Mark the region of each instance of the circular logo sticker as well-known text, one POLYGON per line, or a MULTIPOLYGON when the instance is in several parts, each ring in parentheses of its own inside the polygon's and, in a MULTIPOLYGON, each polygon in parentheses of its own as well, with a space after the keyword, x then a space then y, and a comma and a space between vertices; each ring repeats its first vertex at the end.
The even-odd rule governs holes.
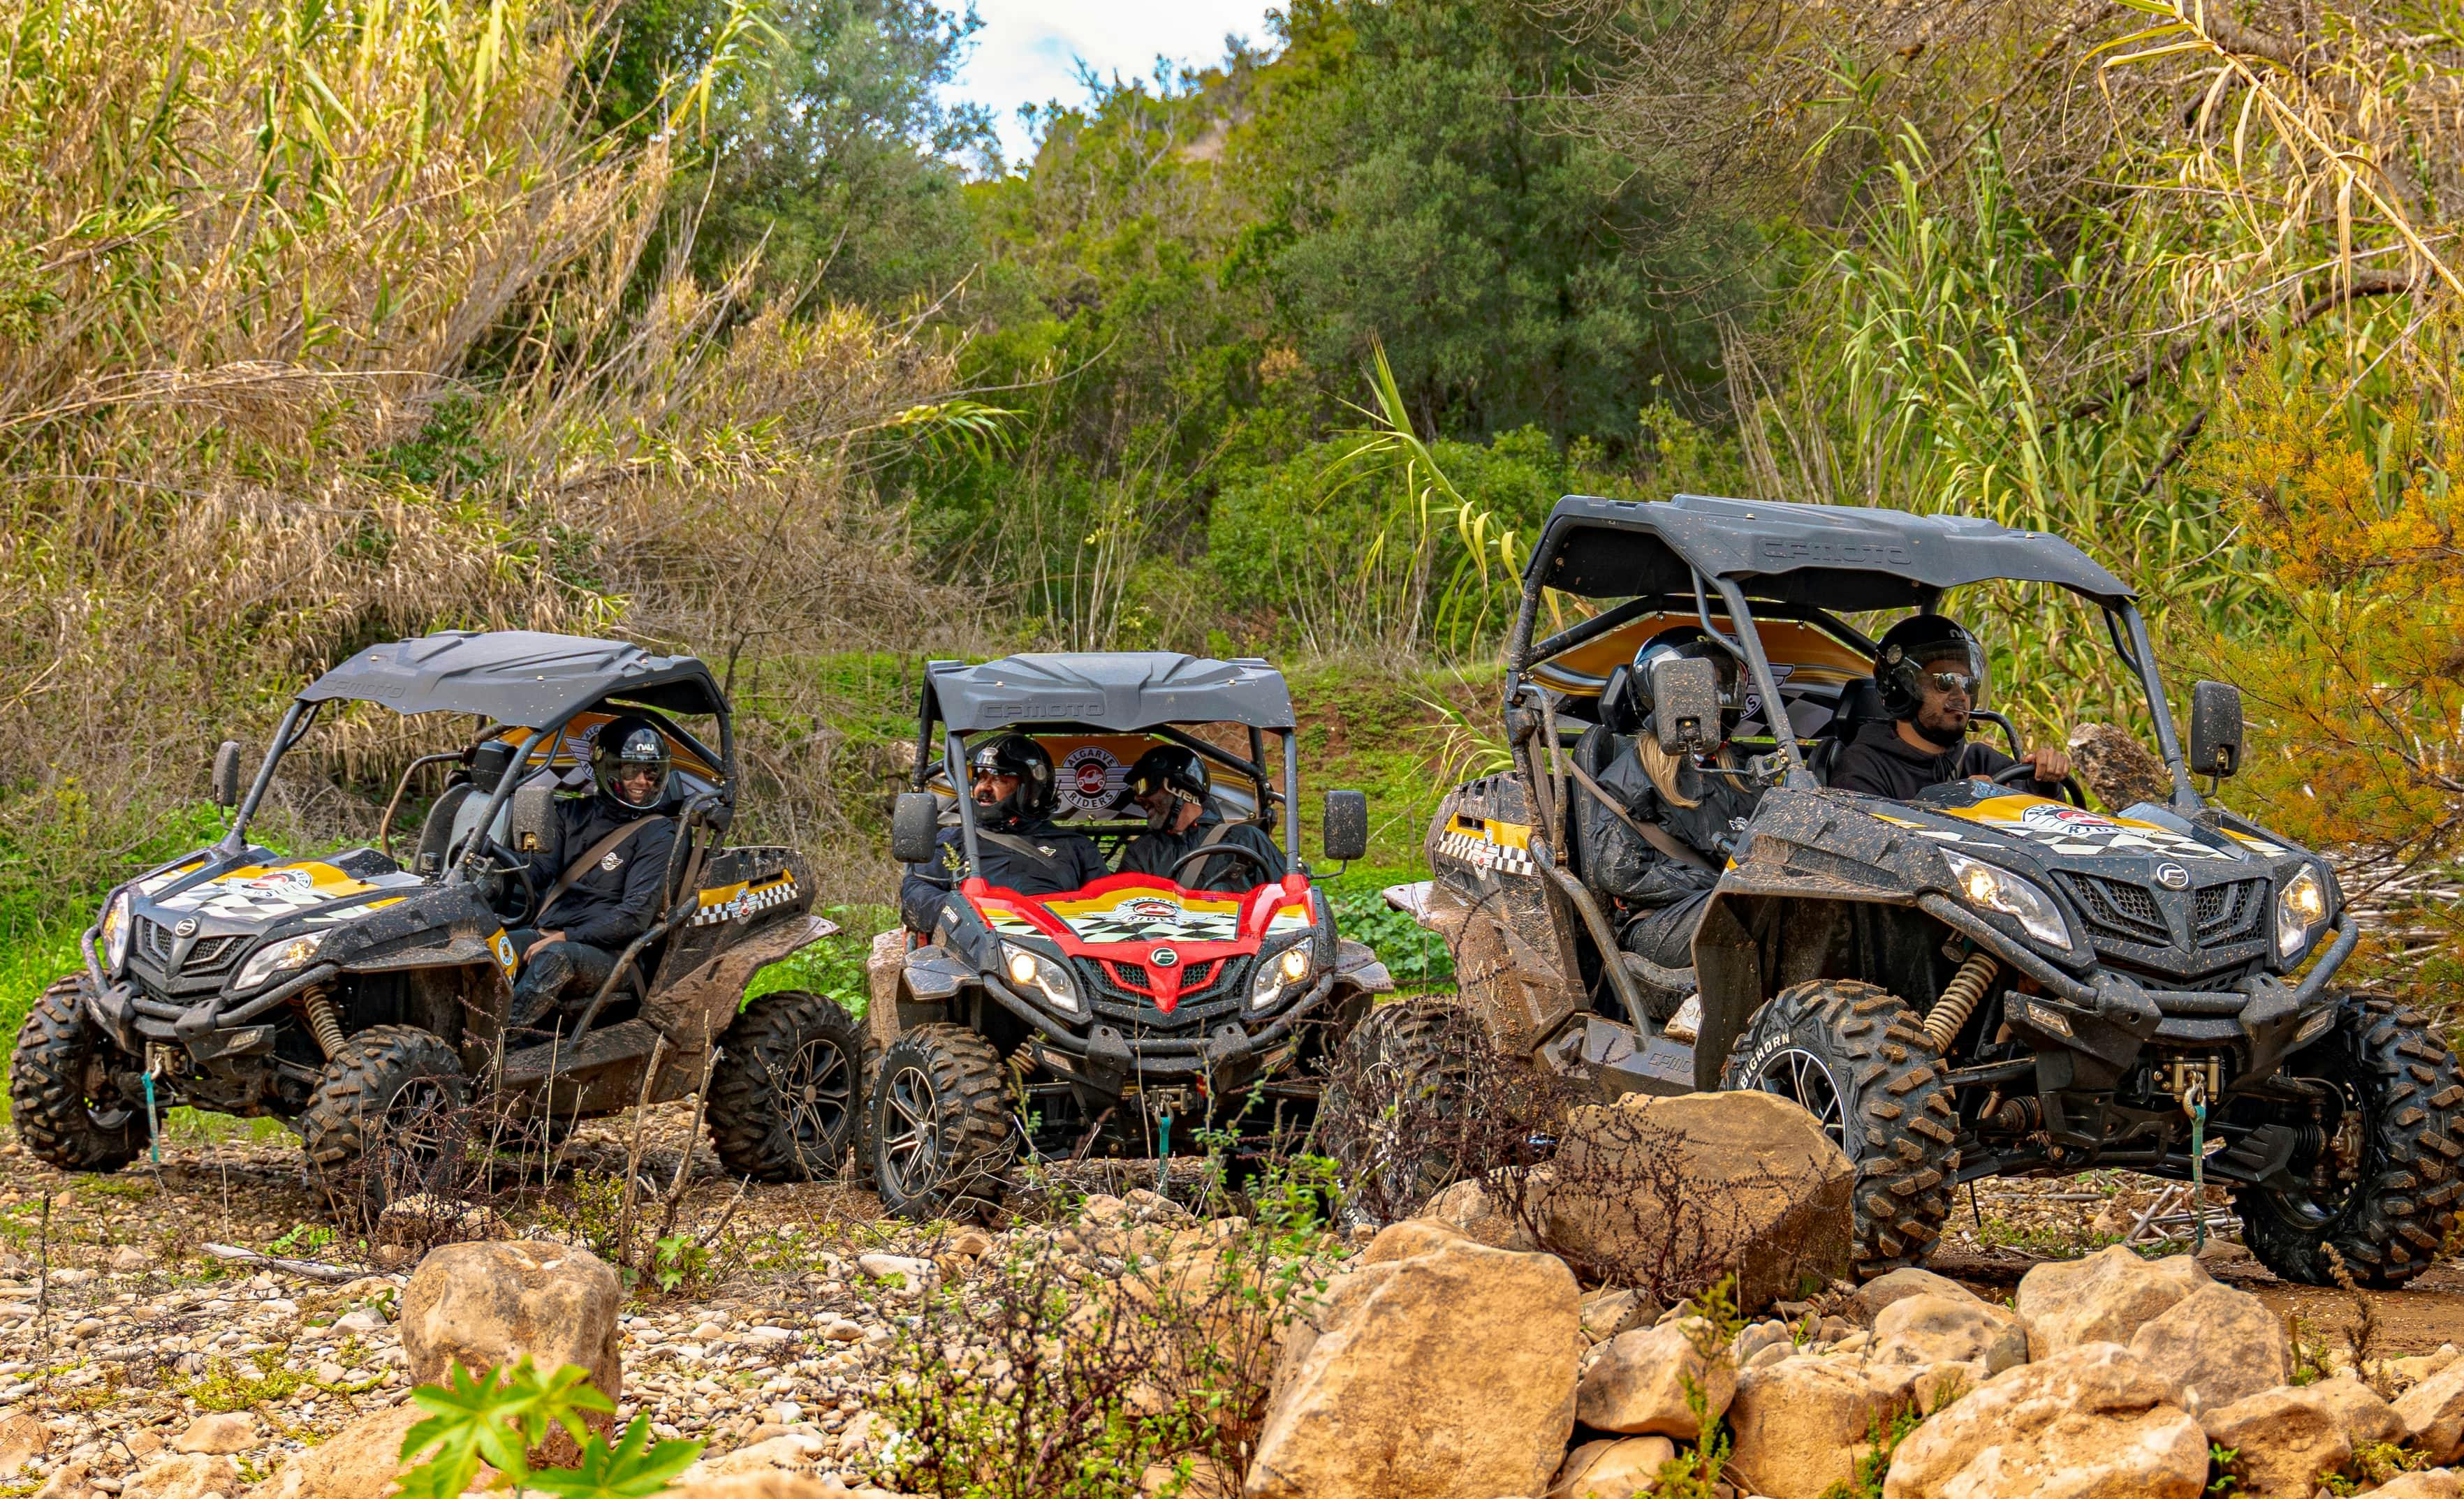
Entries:
POLYGON ((185 938, 193 936, 199 928, 199 923, 194 917, 181 919, 173 928, 175 936, 185 938))
POLYGON ((1177 950, 1168 946, 1159 946, 1150 951, 1149 960, 1151 966, 1160 967, 1172 967, 1177 966, 1180 960, 1177 950))
POLYGON ((2019 819, 2022 824, 2033 828, 2078 833, 2116 829, 2120 825, 2100 815, 2078 808, 2051 802, 2032 803, 2021 810, 2019 819))
POLYGON ((2188 887, 2191 880, 2186 866, 2167 860, 2156 867, 2155 876, 2159 883, 2169 889, 2180 890, 2188 887))
POLYGON ((1143 898, 1126 902, 1122 909, 1128 915, 1146 920, 1174 920, 1181 915, 1181 907, 1171 902, 1158 899, 1143 898))
POLYGON ((1124 771, 1119 761, 1106 750, 1095 746, 1087 746, 1071 752, 1063 762, 1058 779, 1059 799, 1066 807, 1085 814, 1105 811, 1122 784, 1124 771))

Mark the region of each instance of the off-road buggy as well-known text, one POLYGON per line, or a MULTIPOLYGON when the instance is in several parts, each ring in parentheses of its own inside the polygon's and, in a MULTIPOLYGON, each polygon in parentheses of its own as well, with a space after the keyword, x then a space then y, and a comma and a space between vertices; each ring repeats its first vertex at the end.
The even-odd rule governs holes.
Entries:
MULTIPOLYGON (((2359 937, 2327 861, 2198 794, 2191 775, 2230 775, 2241 755, 2240 694, 2217 682, 2193 686, 2187 760, 2133 591, 2063 539, 1964 517, 1685 496, 1662 504, 1564 498, 1533 549, 1507 650, 1504 719, 1513 767, 1452 790, 1428 833, 1434 881, 1389 894, 1449 942, 1466 1006, 1504 1050, 1602 1094, 1761 1088, 1802 1102, 1856 1163, 1857 1268, 1868 1275, 1922 1259, 1941 1232, 1957 1182, 2107 1166, 2229 1186, 2251 1250, 2287 1279, 2323 1284, 2341 1264, 2368 1284, 2396 1285, 2424 1271, 2456 1216, 2464 1174, 2464 1074, 2419 1014, 2331 985, 2359 937), (1881 718, 1873 641, 1841 614, 1934 608, 1947 590, 1996 578, 2055 585, 2099 609, 2121 668, 2135 684, 2171 787, 2166 799, 2092 812, 2075 780, 2059 801, 1976 780, 1947 784, 1903 803, 1825 788, 1825 776, 1859 724, 1881 718), (1710 662, 1653 661, 1647 684, 1626 678, 1638 647, 1681 625, 1722 641, 1744 665, 1746 768, 1769 788, 1738 836, 1693 940, 1691 969, 1665 969, 1619 952, 1617 904, 1588 884, 1578 803, 1637 729, 1616 707, 1647 700, 1665 749, 1703 751, 1720 738, 1710 662)), ((1407 1046, 1418 1003, 1384 1010, 1354 1045, 1407 1046)))
POLYGON ((844 1010, 809 994, 778 991, 742 1005, 754 972, 836 930, 810 913, 813 882, 803 858, 788 849, 725 846, 737 793, 730 706, 704 663, 623 643, 534 633, 447 633, 369 647, 317 680, 290 705, 244 797, 237 744, 226 743, 214 760, 214 799, 236 810, 225 838, 113 889, 81 944, 85 966, 41 994, 17 1041, 11 1086, 17 1130, 34 1154, 61 1169, 115 1171, 143 1152, 163 1110, 177 1104, 284 1121, 301 1134, 310 1169, 345 1206, 375 1206, 441 1169, 474 1111, 554 1129, 705 1086, 714 1144, 730 1170, 774 1181, 838 1169, 852 1142, 860 1035, 844 1010), (669 741, 674 772, 668 906, 585 1006, 529 1035, 505 1027, 517 961, 508 937, 555 888, 540 844, 561 787, 589 788, 590 737, 618 711, 649 719, 669 741), (377 703, 405 715, 476 715, 476 729, 405 767, 371 846, 294 858, 250 843, 247 831, 285 755, 301 746, 321 713, 348 703, 377 703), (413 841, 396 856, 392 824, 424 769, 446 772, 413 841), (684 721, 715 724, 715 750, 684 721))
MULTIPOLYGON (((877 1054, 868 1114, 868 1150, 884 1205, 913 1217, 998 1205, 1017 1156, 1164 1155, 1195 1145, 1200 1130, 1307 1125, 1320 1087, 1311 1066, 1393 982, 1366 945, 1338 938, 1331 909, 1297 856, 1299 775, 1293 710, 1284 679, 1261 660, 1213 661, 1168 653, 1021 655, 975 665, 936 661, 926 667, 916 730, 913 788, 896 800, 892 856, 909 864, 931 859, 942 828, 958 827, 973 869, 982 830, 964 787, 970 737, 1020 731, 1039 741, 1058 768, 1058 826, 1090 835, 1109 858, 1146 824, 1113 810, 1130 769, 1154 745, 1179 745, 1205 758, 1223 816, 1281 830, 1282 868, 1242 868, 1238 889, 1195 890, 1149 874, 1111 874, 1067 893, 1029 897, 967 877, 944 897, 932 930, 886 938, 867 1024, 877 1054), (1266 751, 1270 734, 1279 745, 1280 790, 1266 751)), ((1328 858, 1347 861, 1365 853, 1368 811, 1359 792, 1327 793, 1323 845, 1328 858)))

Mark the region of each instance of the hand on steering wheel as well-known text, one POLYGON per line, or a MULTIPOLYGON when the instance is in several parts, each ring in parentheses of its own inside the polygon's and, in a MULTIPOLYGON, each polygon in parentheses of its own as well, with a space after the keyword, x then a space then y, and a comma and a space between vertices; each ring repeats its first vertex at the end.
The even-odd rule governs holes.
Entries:
POLYGON ((1224 842, 1189 850, 1174 862, 1167 877, 1177 884, 1180 883, 1181 870, 1194 862, 1219 856, 1228 856, 1248 861, 1260 870, 1265 880, 1280 878, 1282 872, 1274 867, 1267 858, 1253 848, 1239 844, 1224 842))
MULTIPOLYGON (((1991 776, 1991 783, 1997 786, 2010 786, 2023 780, 2033 781, 2038 779, 2035 767, 2030 761, 2021 760, 1991 776)), ((2083 790, 2073 776, 2065 775, 2057 784, 2065 799, 2082 810, 2086 809, 2087 803, 2083 790)))

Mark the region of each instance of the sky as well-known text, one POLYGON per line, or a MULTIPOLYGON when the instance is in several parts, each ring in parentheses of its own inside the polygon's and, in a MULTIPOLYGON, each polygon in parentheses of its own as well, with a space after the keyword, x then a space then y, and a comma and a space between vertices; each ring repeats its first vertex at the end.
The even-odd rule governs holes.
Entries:
POLYGON ((1030 141, 1016 111, 1023 103, 1081 102, 1086 96, 1076 81, 1076 61, 1082 58, 1104 76, 1152 76, 1159 56, 1180 63, 1210 63, 1221 58, 1226 34, 1238 33, 1262 46, 1268 42, 1264 0, 976 0, 982 26, 974 38, 974 50, 952 90, 957 98, 987 105, 995 115, 1004 156, 1014 163, 1025 156, 1030 141))

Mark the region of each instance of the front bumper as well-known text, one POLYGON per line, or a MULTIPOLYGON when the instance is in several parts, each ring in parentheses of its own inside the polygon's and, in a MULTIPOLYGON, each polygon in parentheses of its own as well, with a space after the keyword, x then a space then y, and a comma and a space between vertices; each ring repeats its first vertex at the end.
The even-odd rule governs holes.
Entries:
POLYGON ((1322 973, 1300 997, 1268 1013, 1255 1030, 1238 1018, 1223 1018, 1202 1033, 1143 1035, 1099 1018, 1081 1034, 987 974, 980 981, 990 998, 1030 1027, 1038 1052, 1060 1072, 1110 1097, 1133 1087, 1199 1084, 1218 1096, 1244 1088, 1272 1063, 1334 991, 1337 973, 1322 973))

